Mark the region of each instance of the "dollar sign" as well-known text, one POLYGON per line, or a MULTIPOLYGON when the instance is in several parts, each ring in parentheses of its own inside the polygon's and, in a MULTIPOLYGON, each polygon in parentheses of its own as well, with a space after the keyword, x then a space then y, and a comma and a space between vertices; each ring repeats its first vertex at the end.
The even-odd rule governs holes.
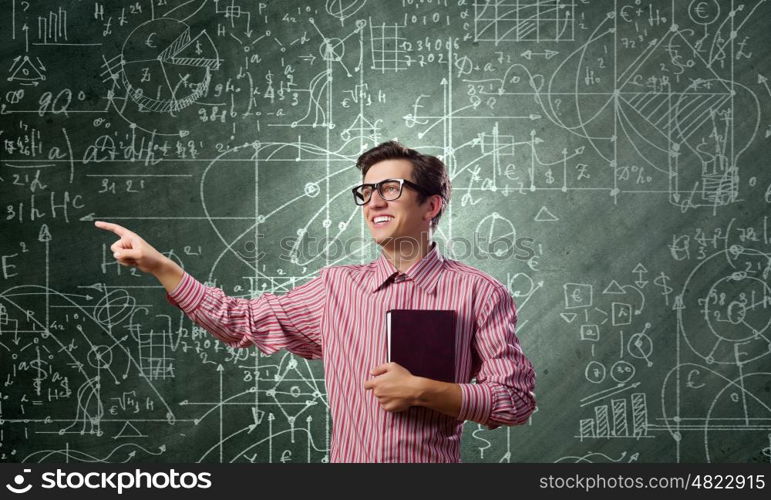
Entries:
POLYGON ((658 277, 654 279, 654 284, 661 287, 661 291, 662 295, 669 295, 673 291, 672 287, 668 286, 667 282, 670 278, 662 272, 658 277))
POLYGON ((670 277, 662 272, 653 280, 653 284, 661 288, 661 293, 664 297, 664 303, 669 307, 669 294, 672 293, 672 287, 666 284, 670 277))
POLYGON ((492 446, 491 442, 484 438, 477 435, 480 432, 484 430, 480 427, 472 432, 472 436, 473 438, 483 442, 485 445, 477 447, 480 453, 480 458, 484 458, 484 451, 492 446))

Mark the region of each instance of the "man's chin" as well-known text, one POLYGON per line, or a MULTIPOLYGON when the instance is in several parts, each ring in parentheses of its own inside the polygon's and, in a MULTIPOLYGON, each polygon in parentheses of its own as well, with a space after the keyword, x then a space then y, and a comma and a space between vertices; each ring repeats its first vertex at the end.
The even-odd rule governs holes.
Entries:
POLYGON ((373 239, 375 243, 382 247, 388 246, 393 243, 394 239, 390 234, 373 234, 373 239))
POLYGON ((374 236, 373 238, 376 244, 380 246, 387 246, 391 241, 392 243, 392 239, 386 236, 374 236))

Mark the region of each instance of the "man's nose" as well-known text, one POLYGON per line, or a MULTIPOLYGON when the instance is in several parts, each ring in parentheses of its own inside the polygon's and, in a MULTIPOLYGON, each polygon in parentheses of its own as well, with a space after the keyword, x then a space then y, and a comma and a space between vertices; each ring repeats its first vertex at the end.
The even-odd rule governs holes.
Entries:
POLYGON ((373 190, 373 191, 368 202, 368 205, 376 207, 387 205, 387 203, 381 196, 378 190, 373 190))

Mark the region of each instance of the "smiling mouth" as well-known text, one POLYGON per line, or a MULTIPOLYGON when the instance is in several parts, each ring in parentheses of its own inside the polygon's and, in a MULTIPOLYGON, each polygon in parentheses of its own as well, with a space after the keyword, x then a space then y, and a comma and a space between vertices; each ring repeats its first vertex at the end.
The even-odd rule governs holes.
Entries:
POLYGON ((381 220, 378 218, 373 219, 373 225, 376 227, 383 227, 387 225, 394 220, 391 216, 390 218, 383 220, 381 220), (374 221, 378 220, 378 222, 374 221))

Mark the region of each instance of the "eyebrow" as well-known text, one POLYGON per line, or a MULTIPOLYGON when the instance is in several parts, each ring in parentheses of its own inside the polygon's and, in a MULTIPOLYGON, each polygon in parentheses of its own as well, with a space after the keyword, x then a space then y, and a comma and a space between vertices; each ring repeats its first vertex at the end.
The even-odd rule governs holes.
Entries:
POLYGON ((404 179, 413 183, 416 182, 412 180, 407 178, 401 177, 385 177, 377 181, 373 181, 367 182, 363 180, 362 181, 363 184, 375 184, 382 181, 389 179, 404 179))

